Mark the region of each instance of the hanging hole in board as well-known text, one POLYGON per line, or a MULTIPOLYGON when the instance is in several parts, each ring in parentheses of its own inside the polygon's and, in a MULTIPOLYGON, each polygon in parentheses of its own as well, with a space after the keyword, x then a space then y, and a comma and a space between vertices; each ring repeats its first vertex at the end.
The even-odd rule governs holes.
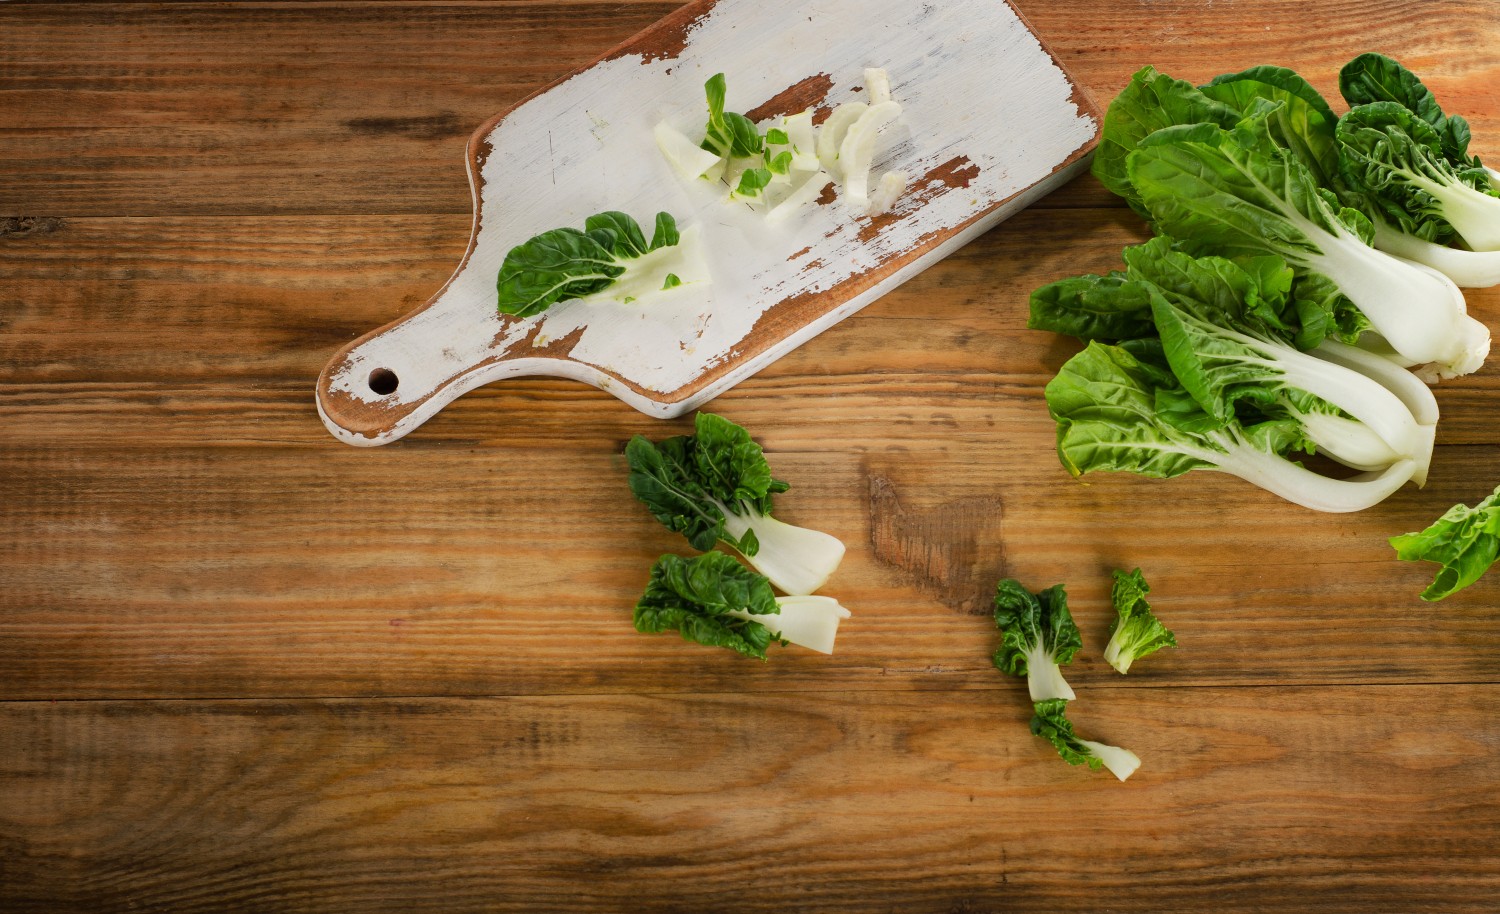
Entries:
POLYGON ((395 392, 399 385, 399 377, 392 371, 385 368, 377 368, 370 373, 368 383, 371 391, 380 396, 388 395, 395 392))

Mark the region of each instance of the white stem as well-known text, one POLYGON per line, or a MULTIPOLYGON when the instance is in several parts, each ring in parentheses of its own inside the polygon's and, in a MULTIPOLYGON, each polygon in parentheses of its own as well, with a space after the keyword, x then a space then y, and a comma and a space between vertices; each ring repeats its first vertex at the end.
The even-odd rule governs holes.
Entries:
POLYGON ((1296 414, 1309 439, 1316 445, 1318 451, 1351 468, 1368 471, 1379 471, 1402 458, 1383 439, 1362 422, 1341 416, 1317 412, 1296 414))
POLYGON ((869 203, 868 188, 870 171, 873 164, 879 132, 901 114, 902 107, 894 101, 885 101, 870 106, 849 128, 839 147, 839 164, 844 176, 844 192, 849 204, 862 211, 869 203))
POLYGON ((1441 205, 1441 214, 1459 233, 1468 247, 1476 251, 1495 251, 1500 248, 1500 199, 1475 189, 1467 184, 1441 182, 1408 173, 1407 178, 1411 183, 1437 199, 1441 205))
POLYGON ((1417 468, 1416 460, 1404 459, 1377 473, 1368 473, 1342 480, 1323 476, 1276 455, 1262 451, 1250 445, 1226 439, 1221 441, 1228 453, 1217 456, 1206 450, 1201 458, 1216 464, 1216 469, 1229 473, 1290 501, 1313 510, 1331 513, 1347 513, 1362 510, 1382 501, 1411 479, 1417 468))
POLYGON ((1320 398, 1352 415, 1387 443, 1396 454, 1414 458, 1418 457, 1423 439, 1414 416, 1399 397, 1379 382, 1357 371, 1293 350, 1277 354, 1278 363, 1284 368, 1286 383, 1320 398))
POLYGON ((742 538, 746 532, 754 529, 760 550, 753 556, 745 556, 746 560, 785 593, 793 595, 810 595, 823 586, 838 566, 845 552, 845 544, 829 534, 785 523, 773 517, 747 512, 741 515, 720 504, 726 520, 725 530, 736 539, 742 538))
POLYGON ((1038 643, 1026 651, 1028 688, 1031 700, 1035 702, 1055 699, 1075 700, 1076 694, 1063 677, 1060 667, 1041 644, 1038 643))
POLYGON ((840 621, 851 617, 851 613, 834 598, 821 596, 789 596, 776 599, 781 612, 774 615, 755 615, 739 610, 730 611, 731 615, 761 623, 779 638, 821 653, 832 655, 840 621))
POLYGON ((1133 661, 1133 656, 1122 656, 1122 636, 1128 626, 1121 624, 1117 628, 1107 644, 1103 654, 1105 662, 1122 674, 1126 674, 1133 661))
POLYGON ((1140 758, 1128 750, 1092 741, 1079 739, 1079 742, 1103 762, 1104 766, 1122 782, 1131 776, 1140 767, 1140 758))
POLYGON ((1370 321, 1374 328, 1403 356, 1415 363, 1431 363, 1444 377, 1472 373, 1482 365, 1489 348, 1489 331, 1467 316, 1462 293, 1444 274, 1368 247, 1346 231, 1339 238, 1313 228, 1328 239, 1319 255, 1309 258, 1309 267, 1328 276, 1370 321))
POLYGON ((1457 285, 1466 288, 1485 288, 1500 284, 1500 251, 1475 252, 1439 245, 1402 232, 1381 220, 1375 223, 1375 246, 1389 254, 1426 265, 1443 273, 1457 285))
POLYGON ((1377 381, 1402 400, 1416 421, 1422 425, 1435 425, 1439 417, 1438 405, 1431 389, 1413 374, 1388 360, 1358 347, 1348 345, 1330 338, 1323 341, 1310 355, 1353 369, 1377 381))

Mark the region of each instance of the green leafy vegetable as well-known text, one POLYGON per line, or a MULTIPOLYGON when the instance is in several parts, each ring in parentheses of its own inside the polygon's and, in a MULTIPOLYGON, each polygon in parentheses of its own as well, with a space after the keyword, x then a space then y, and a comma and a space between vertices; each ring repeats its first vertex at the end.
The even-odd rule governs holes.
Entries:
POLYGON ((725 157, 746 157, 760 155, 764 148, 764 142, 755 124, 742 114, 725 111, 726 81, 724 73, 718 73, 709 79, 705 85, 709 114, 703 149, 725 157))
POLYGON ((1430 375, 1449 376, 1471 372, 1481 365, 1489 347, 1489 331, 1468 315, 1460 291, 1443 274, 1387 256, 1369 246, 1374 227, 1359 211, 1339 205, 1332 192, 1320 187, 1307 167, 1274 141, 1267 119, 1277 108, 1275 103, 1227 130, 1212 124, 1167 127, 1148 135, 1126 159, 1129 179, 1160 231, 1173 235, 1187 251, 1236 259, 1271 254, 1281 257, 1300 274, 1317 274, 1333 282, 1395 350, 1412 363, 1425 364, 1430 375))
POLYGON ((1488 172, 1464 159, 1455 164, 1445 153, 1445 139, 1431 124, 1397 102, 1373 102, 1352 109, 1339 120, 1337 133, 1346 182, 1354 189, 1362 192, 1379 207, 1383 216, 1406 233, 1427 241, 1446 243, 1457 234, 1474 251, 1500 251, 1500 192, 1491 185, 1488 172))
POLYGON ((1105 766, 1122 782, 1139 768, 1140 760, 1135 754, 1127 750, 1077 737, 1066 715, 1067 702, 1059 699, 1034 702, 1034 715, 1030 725, 1032 733, 1052 743, 1060 757, 1072 765, 1086 765, 1093 771, 1105 766))
POLYGON ((684 639, 711 646, 721 646, 764 660, 769 643, 796 644, 831 655, 840 621, 851 614, 833 598, 813 596, 775 597, 769 579, 748 569, 723 552, 709 552, 691 559, 665 554, 654 564, 645 592, 635 608, 634 619, 637 631, 649 633, 677 630, 684 639))
POLYGON ((1104 659, 1121 674, 1125 674, 1135 660, 1148 655, 1163 647, 1176 647, 1175 635, 1158 621, 1145 597, 1151 591, 1139 568, 1131 572, 1115 571, 1111 599, 1118 617, 1111 624, 1109 641, 1104 652, 1104 659))
POLYGON ((1148 341, 1112 346, 1095 341, 1067 362, 1045 389, 1046 400, 1058 427, 1058 453, 1063 464, 1074 476, 1101 470, 1130 472, 1154 478, 1171 478, 1199 468, 1227 472, 1310 509, 1331 512, 1357 511, 1381 501, 1414 475, 1417 463, 1406 457, 1381 470, 1341 480, 1317 474, 1288 457, 1291 453, 1315 448, 1297 418, 1234 417, 1223 423, 1203 410, 1176 378, 1158 343, 1148 341))
POLYGON ((1424 531, 1391 537, 1390 541, 1401 561, 1432 561, 1442 566, 1432 584, 1423 591, 1422 598, 1428 601, 1440 600, 1476 582, 1500 556, 1500 487, 1473 508, 1461 504, 1455 505, 1424 531))
POLYGON ((771 169, 758 167, 748 169, 742 173, 738 184, 734 192, 734 196, 740 198, 755 198, 760 196, 762 192, 770 183, 772 179, 772 173, 771 169))
POLYGON ((1060 666, 1070 662, 1081 646, 1081 636, 1068 608, 1063 585, 1056 585, 1033 595, 1016 580, 1007 578, 999 582, 994 600, 994 620, 1001 633, 1001 642, 992 659, 996 668, 1010 675, 1026 677, 1032 701, 1055 699, 1072 700, 1076 695, 1063 677, 1060 666))
POLYGON ((790 485, 773 477, 762 450, 743 428, 717 415, 701 412, 696 416, 694 436, 668 438, 657 445, 638 435, 626 447, 630 489, 666 528, 683 534, 696 549, 707 551, 720 541, 737 550, 784 592, 796 595, 810 594, 823 585, 839 564, 845 551, 842 543, 828 534, 786 524, 772 517, 772 496, 787 491, 790 485))
POLYGON ((625 213, 611 211, 589 216, 582 231, 565 227, 544 232, 513 248, 506 256, 497 280, 498 310, 503 313, 526 318, 542 312, 557 302, 596 295, 614 287, 617 301, 640 296, 638 278, 661 289, 661 280, 655 277, 683 253, 678 248, 681 237, 673 217, 665 211, 657 215, 654 235, 649 243, 635 220, 625 213))
POLYGON ((1372 52, 1359 55, 1343 67, 1339 76, 1340 91, 1351 108, 1373 103, 1388 102, 1399 104, 1430 125, 1440 139, 1444 155, 1456 165, 1480 168, 1479 158, 1468 156, 1467 149, 1471 136, 1469 125, 1463 117, 1446 115, 1431 92, 1414 73, 1393 59, 1381 54, 1372 52))
POLYGON ((780 612, 769 581, 722 552, 709 552, 689 560, 665 554, 653 565, 645 592, 634 609, 635 629, 646 634, 677 630, 684 639, 709 646, 727 647, 745 656, 765 659, 767 646, 774 640, 771 630, 760 622, 731 614, 737 610, 770 617, 780 612))

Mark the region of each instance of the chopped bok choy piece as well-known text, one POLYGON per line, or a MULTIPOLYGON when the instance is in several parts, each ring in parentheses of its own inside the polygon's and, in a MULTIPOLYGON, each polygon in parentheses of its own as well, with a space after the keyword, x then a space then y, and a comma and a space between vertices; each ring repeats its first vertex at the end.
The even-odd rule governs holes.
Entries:
POLYGON ((1392 537, 1389 541, 1402 561, 1430 561, 1442 565, 1434 580, 1420 595, 1427 601, 1440 600, 1476 582, 1500 556, 1500 487, 1473 508, 1461 504, 1455 505, 1424 531, 1392 537))
POLYGON ((994 620, 1001 633, 1001 644, 992 657, 993 666, 1007 674, 1026 677, 1030 696, 1033 701, 1053 699, 1072 700, 1076 695, 1062 675, 1061 666, 1070 662, 1081 647, 1081 636, 1068 608, 1063 585, 1056 585, 1033 595, 1016 580, 1007 578, 999 582, 994 600, 994 620))
POLYGON ((846 547, 837 539, 821 532, 787 524, 771 516, 773 495, 787 491, 789 483, 773 478, 761 448, 743 428, 719 416, 700 411, 695 419, 695 435, 668 438, 657 445, 638 435, 626 446, 631 490, 666 528, 683 534, 696 549, 707 551, 720 541, 736 550, 786 594, 808 595, 820 588, 841 562, 846 547))
POLYGON ((1122 674, 1126 674, 1134 661, 1164 647, 1176 647, 1175 635, 1155 617, 1145 596, 1151 591, 1139 568, 1131 572, 1115 571, 1111 599, 1117 614, 1111 625, 1109 640, 1104 652, 1105 662, 1122 674))
POLYGON ((1034 703, 1034 715, 1030 725, 1033 734, 1049 741, 1065 761, 1072 765, 1086 765, 1094 771, 1104 766, 1122 782, 1130 777, 1140 766, 1140 757, 1125 749, 1079 738, 1075 734, 1071 723, 1066 716, 1067 704, 1061 700, 1049 700, 1034 703))

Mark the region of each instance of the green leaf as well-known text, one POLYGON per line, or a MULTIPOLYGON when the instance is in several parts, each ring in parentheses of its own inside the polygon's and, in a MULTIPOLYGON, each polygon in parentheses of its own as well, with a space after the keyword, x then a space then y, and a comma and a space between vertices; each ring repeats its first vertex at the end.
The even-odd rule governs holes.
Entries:
POLYGON ((694 547, 705 552, 721 541, 752 557, 758 553, 759 542, 752 530, 737 540, 726 532, 724 509, 740 514, 748 509, 766 517, 772 515, 774 495, 787 491, 790 485, 773 477, 763 451, 744 428, 720 416, 700 411, 696 416, 694 436, 669 438, 656 445, 638 435, 627 444, 626 455, 630 468, 629 487, 664 527, 683 534, 694 547))
MULTIPOLYGON (((1497 196, 1484 169, 1456 166, 1444 155, 1443 141, 1437 130, 1410 110, 1395 102, 1376 102, 1352 108, 1337 124, 1344 180, 1385 218, 1405 233, 1442 245, 1476 224, 1465 219, 1465 210, 1452 208, 1452 198, 1466 195, 1483 200, 1497 196)), ((1481 231, 1500 234, 1493 226, 1483 226, 1484 216, 1478 216, 1481 231)), ((1500 213, 1500 204, 1494 205, 1493 213, 1500 213)))
POLYGON ((1167 368, 1140 360, 1127 348, 1095 342, 1066 362, 1045 390, 1046 403, 1058 426, 1058 454, 1065 468, 1075 476, 1096 471, 1126 471, 1157 478, 1171 478, 1195 469, 1213 467, 1213 449, 1205 445, 1200 436, 1183 430, 1187 418, 1169 424, 1157 410, 1157 390, 1181 390, 1167 368))
POLYGON ((592 236, 597 232, 606 230, 612 233, 613 242, 610 248, 616 258, 625 259, 640 257, 652 249, 646 242, 639 224, 627 214, 616 211, 610 211, 597 214, 588 218, 585 223, 585 232, 592 236))
POLYGON ((1147 214, 1127 172, 1126 159, 1144 138, 1162 128, 1187 124, 1210 123, 1225 127, 1233 126, 1241 117, 1238 111, 1209 97, 1190 83, 1169 77, 1148 66, 1135 73, 1130 82, 1111 103, 1105 115, 1101 136, 1092 167, 1093 174, 1110 190, 1123 198, 1139 213, 1147 214))
POLYGON ((1283 67, 1258 66, 1247 70, 1216 77, 1201 90, 1205 95, 1234 109, 1243 117, 1260 110, 1268 111, 1268 125, 1276 142, 1287 149, 1312 171, 1316 180, 1325 186, 1336 185, 1339 172, 1339 156, 1335 133, 1336 117, 1327 102, 1315 88, 1296 72, 1283 67))
POLYGON ((766 163, 766 167, 769 172, 776 175, 785 175, 789 173, 793 157, 789 150, 780 152, 774 156, 770 156, 767 152, 766 163))
POLYGON ((1104 655, 1107 662, 1121 673, 1125 673, 1134 661, 1165 647, 1176 647, 1175 635, 1155 617, 1146 598, 1150 588, 1138 567, 1129 573, 1117 570, 1113 572, 1112 602, 1117 614, 1110 627, 1110 638, 1104 655))
POLYGON ((776 638, 762 623, 729 614, 735 610, 757 615, 780 614, 770 582, 724 553, 709 552, 690 560, 664 554, 652 567, 648 584, 634 611, 635 629, 646 634, 677 630, 684 639, 709 646, 726 647, 745 656, 766 659, 766 649, 776 638))
POLYGON ((1030 726, 1032 734, 1047 740, 1055 747, 1060 757, 1072 765, 1086 765, 1093 770, 1099 770, 1104 762, 1092 752, 1074 732, 1073 727, 1066 715, 1067 702, 1058 698, 1034 703, 1034 714, 1030 726))
POLYGON ((658 213, 656 217, 654 231, 649 250, 654 251, 666 247, 676 246, 680 241, 680 236, 675 219, 671 214, 664 211, 658 213))
POLYGON ((1431 92, 1415 74, 1393 59, 1374 52, 1359 55, 1341 69, 1339 81, 1341 92, 1351 108, 1378 102, 1390 102, 1400 105, 1431 126, 1440 139, 1444 156, 1455 166, 1461 168, 1476 168, 1481 166, 1479 158, 1468 156, 1467 149, 1470 138, 1470 129, 1463 117, 1446 115, 1431 92))
POLYGON ((1422 599, 1429 601, 1440 600, 1476 582, 1500 556, 1500 487, 1473 508, 1461 504, 1455 505, 1433 524, 1421 532, 1391 537, 1390 542, 1401 561, 1431 561, 1442 566, 1431 585, 1422 592, 1422 599))
POLYGON ((1142 284, 1128 280, 1123 273, 1113 272, 1105 276, 1088 275, 1060 280, 1036 290, 1031 294, 1029 328, 1065 334, 1084 340, 1119 341, 1153 334, 1148 291, 1142 284))
POLYGON ((790 140, 788 134, 783 130, 779 128, 770 128, 765 135, 765 141, 767 145, 779 145, 783 146, 790 145, 790 140))
POLYGON ((641 436, 634 436, 627 446, 626 455, 630 469, 629 486, 632 492, 666 528, 683 535, 696 550, 708 551, 723 537, 725 519, 722 511, 697 479, 692 454, 692 439, 685 437, 669 438, 656 445, 641 436))
POLYGON ((683 284, 681 280, 676 274, 668 274, 665 278, 663 287, 663 290, 675 288, 683 284))
POLYGON ((992 659, 994 666, 1003 672, 1017 676, 1028 676, 1027 652, 1041 648, 1060 666, 1069 663, 1081 647, 1081 635, 1069 611, 1064 587, 1060 584, 1034 594, 1014 579, 1007 578, 999 582, 994 600, 994 620, 1001 633, 1001 642, 992 659))
POLYGON ((763 189, 771 182, 772 174, 768 168, 751 168, 742 173, 739 183, 734 192, 736 196, 749 198, 758 197, 763 189))
POLYGON ((631 263, 652 250, 676 245, 680 239, 673 216, 664 212, 657 214, 655 235, 649 246, 638 223, 624 212, 608 211, 588 217, 583 231, 567 227, 546 231, 513 248, 507 255, 497 278, 497 307, 500 312, 526 318, 542 312, 555 303, 598 293, 608 289, 631 269, 631 263))
POLYGON ((723 73, 719 73, 710 78, 705 85, 709 116, 703 148, 721 155, 736 157, 744 157, 760 155, 764 148, 762 139, 755 124, 741 114, 725 111, 726 81, 723 73))
POLYGON ((538 235, 509 251, 501 268, 497 282, 499 312, 527 318, 545 310, 556 302, 576 298, 603 290, 625 271, 613 254, 614 232, 606 230, 591 235, 571 228, 559 228, 538 235))

